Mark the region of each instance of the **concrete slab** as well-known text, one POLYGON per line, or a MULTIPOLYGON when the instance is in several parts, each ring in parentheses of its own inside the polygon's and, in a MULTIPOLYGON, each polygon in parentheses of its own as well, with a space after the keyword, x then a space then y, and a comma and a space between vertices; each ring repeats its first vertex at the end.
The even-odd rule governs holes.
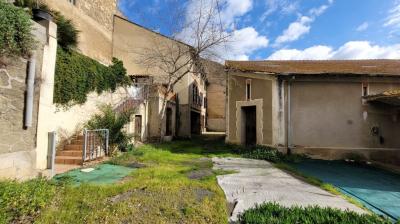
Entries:
POLYGON ((234 174, 224 175, 217 177, 219 184, 224 191, 228 202, 236 205, 231 214, 230 221, 237 221, 237 215, 248 209, 264 202, 275 202, 288 207, 295 205, 304 206, 317 205, 323 207, 332 207, 344 210, 350 210, 359 213, 366 213, 366 211, 350 203, 341 197, 330 193, 315 186, 311 185, 292 176, 281 170, 276 168, 270 163, 265 161, 237 158, 213 158, 214 169, 233 170, 239 172, 234 174))

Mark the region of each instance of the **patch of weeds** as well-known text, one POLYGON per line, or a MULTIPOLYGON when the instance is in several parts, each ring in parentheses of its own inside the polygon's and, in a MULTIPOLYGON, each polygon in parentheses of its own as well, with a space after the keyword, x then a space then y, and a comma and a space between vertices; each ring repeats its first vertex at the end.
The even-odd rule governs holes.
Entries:
POLYGON ((51 201, 55 194, 56 185, 44 179, 36 179, 20 183, 16 181, 6 181, 0 182, 0 223, 32 223, 41 212, 51 201))
POLYGON ((365 214, 360 214, 350 211, 342 211, 338 209, 330 208, 322 208, 317 206, 307 207, 301 207, 295 206, 288 208, 275 203, 264 203, 246 211, 239 216, 239 222, 243 224, 265 224, 263 223, 274 224, 299 223, 304 224, 312 224, 316 223, 323 224, 333 223, 338 224, 389 224, 391 223, 388 219, 383 219, 375 215, 365 214))
POLYGON ((246 152, 241 153, 242 157, 252 159, 264 160, 275 163, 282 162, 293 162, 297 163, 302 161, 307 156, 303 155, 294 154, 288 155, 281 152, 275 148, 266 146, 257 145, 257 146, 247 148, 246 152))

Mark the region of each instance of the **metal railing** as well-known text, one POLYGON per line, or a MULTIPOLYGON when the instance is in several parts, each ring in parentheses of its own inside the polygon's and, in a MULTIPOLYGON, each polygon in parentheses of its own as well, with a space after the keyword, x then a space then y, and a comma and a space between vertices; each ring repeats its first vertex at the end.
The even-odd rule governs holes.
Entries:
POLYGON ((97 159, 108 155, 109 153, 109 130, 107 129, 102 129, 90 130, 84 129, 83 135, 84 139, 83 144, 83 162, 88 161, 96 160, 97 159))

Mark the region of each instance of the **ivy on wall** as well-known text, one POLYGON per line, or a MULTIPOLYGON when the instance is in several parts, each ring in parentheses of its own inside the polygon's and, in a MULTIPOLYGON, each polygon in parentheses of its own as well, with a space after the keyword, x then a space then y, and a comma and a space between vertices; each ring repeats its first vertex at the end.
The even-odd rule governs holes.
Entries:
POLYGON ((54 103, 60 106, 67 107, 78 104, 82 104, 86 102, 88 93, 96 92, 100 94, 106 91, 114 92, 118 87, 127 85, 130 83, 130 79, 126 74, 126 70, 123 65, 122 61, 115 58, 112 59, 113 64, 108 67, 90 58, 72 50, 65 50, 59 47, 57 51, 55 78, 54 103))
POLYGON ((0 56, 27 56, 34 47, 35 42, 31 33, 32 28, 32 24, 30 20, 30 16, 23 9, 15 7, 11 4, 6 3, 2 0, 0 0, 0 56))

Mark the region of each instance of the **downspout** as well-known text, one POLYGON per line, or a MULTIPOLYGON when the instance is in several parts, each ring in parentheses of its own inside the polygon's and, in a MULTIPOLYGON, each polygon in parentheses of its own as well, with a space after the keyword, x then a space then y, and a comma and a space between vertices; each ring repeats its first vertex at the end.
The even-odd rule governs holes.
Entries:
POLYGON ((288 87, 287 110, 287 154, 290 155, 291 153, 291 128, 290 130, 291 124, 291 80, 289 80, 288 83, 288 87))
POLYGON ((33 127, 32 126, 32 120, 33 108, 34 88, 35 73, 36 67, 36 56, 35 52, 32 52, 32 53, 29 60, 29 67, 27 81, 27 88, 25 106, 25 120, 24 124, 25 128, 33 127))

